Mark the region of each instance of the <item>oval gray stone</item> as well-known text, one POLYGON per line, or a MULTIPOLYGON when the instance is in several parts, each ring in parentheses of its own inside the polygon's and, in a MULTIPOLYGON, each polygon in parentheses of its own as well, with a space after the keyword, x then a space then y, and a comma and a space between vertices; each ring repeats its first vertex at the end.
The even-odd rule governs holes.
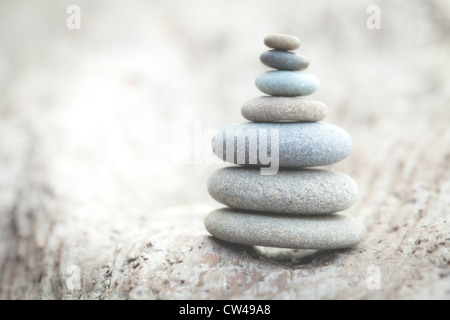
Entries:
POLYGON ((273 96, 282 96, 289 97, 310 95, 318 89, 320 85, 319 80, 314 75, 292 71, 269 71, 258 76, 255 81, 255 84, 260 91, 273 96))
POLYGON ((305 70, 309 65, 309 59, 305 56, 290 52, 278 50, 270 50, 263 53, 260 57, 260 61, 267 66, 273 68, 280 70, 296 71, 305 70))
POLYGON ((206 217, 204 222, 207 230, 215 237, 222 240, 235 243, 247 245, 273 247, 299 249, 332 249, 345 248, 353 246, 360 242, 363 238, 365 233, 363 226, 355 219, 345 215, 335 214, 320 216, 275 216, 264 213, 247 212, 240 210, 233 210, 228 208, 224 208, 213 211, 206 217))
POLYGON ((294 50, 300 47, 300 40, 296 37, 291 35, 283 34, 275 34, 273 35, 269 35, 264 38, 264 43, 267 47, 275 49, 284 50, 294 50))
POLYGON ((279 167, 300 167, 323 166, 338 162, 343 159, 350 153, 352 146, 351 138, 345 130, 330 124, 313 122, 293 123, 266 123, 246 122, 226 127, 215 135, 212 142, 213 146, 213 152, 221 159, 231 163, 254 166, 272 166, 278 162, 279 167))
POLYGON ((329 214, 347 209, 356 201, 358 190, 354 181, 346 175, 337 171, 320 169, 280 170, 274 175, 261 175, 257 168, 229 167, 216 170, 208 180, 208 192, 214 199, 232 208, 279 213, 300 214, 329 214))
POLYGON ((250 121, 261 122, 313 122, 323 120, 327 114, 327 106, 322 102, 301 97, 284 97, 262 96, 253 99, 247 102, 242 106, 241 111, 243 117, 250 121))

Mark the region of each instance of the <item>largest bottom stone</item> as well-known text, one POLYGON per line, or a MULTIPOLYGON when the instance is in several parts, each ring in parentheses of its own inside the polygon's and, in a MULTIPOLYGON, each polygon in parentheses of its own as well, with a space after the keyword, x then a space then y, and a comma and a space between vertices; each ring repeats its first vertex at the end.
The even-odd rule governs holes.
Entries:
POLYGON ((361 241, 364 235, 364 229, 360 223, 354 219, 348 216, 337 214, 333 214, 325 216, 308 216, 272 215, 264 213, 223 208, 211 212, 205 219, 205 227, 216 238, 227 241, 240 244, 260 246, 299 249, 334 249, 350 247, 355 245, 361 241))

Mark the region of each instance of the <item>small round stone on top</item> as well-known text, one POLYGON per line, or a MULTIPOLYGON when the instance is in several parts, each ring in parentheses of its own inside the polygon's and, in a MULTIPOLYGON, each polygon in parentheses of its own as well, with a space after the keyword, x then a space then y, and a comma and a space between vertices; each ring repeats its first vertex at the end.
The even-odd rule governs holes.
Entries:
POLYGON ((275 35, 270 35, 265 37, 264 39, 264 43, 267 47, 280 50, 294 50, 300 47, 300 40, 296 37, 291 35, 281 34, 273 34, 275 35))

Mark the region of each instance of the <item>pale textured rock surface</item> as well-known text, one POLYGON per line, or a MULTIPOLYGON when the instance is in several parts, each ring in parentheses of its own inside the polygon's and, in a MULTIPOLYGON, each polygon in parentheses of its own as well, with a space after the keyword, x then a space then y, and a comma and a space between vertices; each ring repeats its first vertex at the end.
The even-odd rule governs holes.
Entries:
POLYGON ((281 34, 272 34, 274 35, 269 35, 264 38, 264 44, 269 47, 272 48, 282 50, 294 50, 300 47, 300 41, 297 37, 293 35, 281 34))
MULTIPOLYGON (((395 1, 382 10, 382 30, 367 30, 364 4, 357 0, 347 2, 321 1, 298 4, 294 1, 216 2, 129 1, 125 4, 108 1, 81 1, 82 30, 65 30, 65 2, 43 1, 5 1, 0 3, 0 197, 0 298, 107 299, 111 298, 190 299, 284 299, 431 298, 450 299, 449 282, 450 133, 447 122, 450 117, 450 69, 448 35, 450 6, 447 1, 395 1), (204 228, 202 219, 219 205, 206 192, 205 182, 218 165, 174 165, 165 146, 175 146, 178 158, 186 140, 169 139, 178 127, 193 136, 194 121, 202 121, 205 130, 240 121, 238 112, 245 101, 259 94, 252 80, 266 68, 255 60, 266 49, 261 39, 276 29, 300 36, 309 57, 315 57, 310 71, 320 77, 323 87, 313 98, 326 102, 330 110, 326 120, 348 130, 355 143, 351 155, 332 167, 352 177, 360 189, 359 201, 346 212, 367 226, 367 238, 356 249, 322 252, 302 259, 298 251, 284 250, 268 259, 249 247, 231 246, 212 239, 204 228), (376 267, 380 268, 380 290, 367 288, 368 271, 376 267), (69 290, 67 282, 78 266, 81 278, 80 289, 69 290)), ((205 150, 210 151, 210 140, 205 138, 205 150)))

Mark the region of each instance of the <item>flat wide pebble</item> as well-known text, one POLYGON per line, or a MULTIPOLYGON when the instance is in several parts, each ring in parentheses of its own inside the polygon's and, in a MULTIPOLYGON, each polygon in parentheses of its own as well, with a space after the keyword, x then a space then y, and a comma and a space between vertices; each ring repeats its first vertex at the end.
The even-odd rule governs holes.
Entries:
POLYGON ((358 190, 356 184, 349 176, 333 170, 315 169, 280 170, 276 175, 261 175, 258 168, 229 167, 216 170, 208 180, 208 191, 214 199, 229 207, 250 210, 273 212, 277 214, 285 213, 296 214, 329 214, 347 209, 356 201, 358 190))
POLYGON ((296 37, 291 35, 283 34, 276 34, 272 35, 269 35, 264 38, 264 43, 267 47, 280 50, 294 50, 300 47, 300 40, 296 37))
POLYGON ((334 249, 350 247, 355 245, 363 239, 365 231, 362 225, 355 219, 345 215, 336 214, 321 216, 288 216, 270 215, 266 213, 252 212, 223 208, 211 212, 205 219, 205 227, 213 236, 219 239, 230 242, 247 245, 273 247, 299 249, 334 249))
POLYGON ((289 167, 293 168, 330 165, 343 159, 350 153, 352 146, 351 136, 344 130, 334 125, 314 122, 290 123, 268 123, 246 122, 226 127, 215 135, 212 142, 213 152, 221 159, 231 163, 254 166, 274 166, 276 161, 279 167, 289 167))
POLYGON ((257 88, 264 93, 274 96, 283 96, 288 97, 309 95, 315 92, 319 88, 320 84, 319 80, 314 75, 292 71, 269 71, 258 76, 255 81, 257 88))
POLYGON ((267 66, 273 68, 280 70, 297 71, 305 70, 309 65, 309 61, 307 57, 292 52, 277 50, 270 50, 263 53, 260 57, 260 61, 267 66))
POLYGON ((301 97, 284 97, 262 96, 253 99, 247 102, 242 106, 241 111, 242 115, 248 120, 258 122, 313 122, 323 120, 327 114, 327 106, 322 102, 301 97))

